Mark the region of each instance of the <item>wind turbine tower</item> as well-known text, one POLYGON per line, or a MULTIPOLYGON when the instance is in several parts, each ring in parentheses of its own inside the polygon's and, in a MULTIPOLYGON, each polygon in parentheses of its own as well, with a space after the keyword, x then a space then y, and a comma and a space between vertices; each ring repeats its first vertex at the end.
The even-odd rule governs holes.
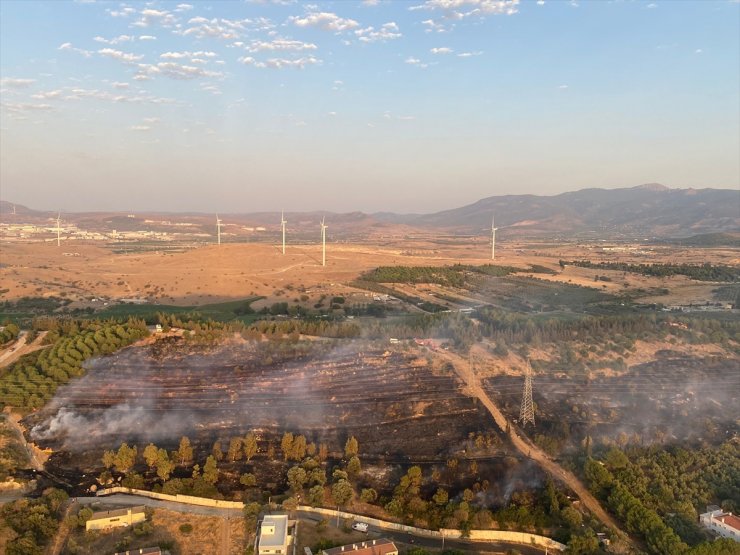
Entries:
POLYGON ((281 218, 282 240, 282 254, 285 255, 286 245, 286 226, 287 222, 284 217, 284 211, 281 211, 281 218))
POLYGON ((321 225, 322 250, 322 266, 326 266, 326 230, 328 226, 325 225, 325 220, 326 219, 322 218, 321 225))
POLYGON ((491 231, 492 243, 491 260, 495 260, 495 234, 498 228, 495 227, 494 221, 494 217, 492 215, 492 222, 491 231))
POLYGON ((519 420, 520 425, 524 428, 528 422, 531 422, 532 426, 535 426, 534 406, 532 396, 532 370, 528 359, 527 363, 527 367, 525 375, 525 381, 519 420))
POLYGON ((221 243, 221 233, 222 221, 218 216, 218 214, 216 214, 217 234, 217 244, 220 245, 221 243))
POLYGON ((58 216, 56 220, 57 226, 57 246, 60 247, 60 237, 61 233, 60 224, 60 212, 58 212, 58 216))

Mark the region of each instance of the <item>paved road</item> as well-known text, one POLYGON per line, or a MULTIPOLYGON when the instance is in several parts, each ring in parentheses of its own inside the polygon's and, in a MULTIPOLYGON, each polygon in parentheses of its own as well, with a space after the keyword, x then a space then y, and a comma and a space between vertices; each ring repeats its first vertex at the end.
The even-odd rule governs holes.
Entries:
POLYGON ((113 494, 113 495, 97 497, 80 497, 76 498, 78 503, 85 505, 89 505, 93 503, 108 504, 128 506, 144 505, 155 508, 162 508, 173 511, 210 516, 215 516, 230 517, 242 515, 242 509, 235 509, 212 507, 201 506, 161 500, 140 496, 124 494, 113 494))
MULTIPOLYGON (((444 545, 440 538, 436 538, 424 536, 418 536, 398 531, 379 528, 371 525, 367 535, 369 539, 376 539, 381 537, 391 539, 392 541, 412 546, 440 549, 444 546, 445 549, 456 549, 468 552, 493 553, 504 553, 508 550, 515 549, 524 555, 542 555, 546 549, 529 545, 502 542, 474 541, 455 539, 444 539, 444 545)), ((317 522, 323 518, 327 518, 331 525, 335 525, 335 521, 323 515, 301 511, 295 511, 291 514, 303 521, 317 522)), ((558 553, 552 550, 548 551, 552 554, 558 553)))

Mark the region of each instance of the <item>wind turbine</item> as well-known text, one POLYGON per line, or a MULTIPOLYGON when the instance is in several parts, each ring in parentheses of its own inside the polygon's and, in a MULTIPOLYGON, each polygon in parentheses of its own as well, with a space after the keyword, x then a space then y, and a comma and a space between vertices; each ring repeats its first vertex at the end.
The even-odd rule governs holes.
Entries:
POLYGON ((216 213, 217 236, 217 244, 220 245, 221 243, 221 233, 222 221, 218 216, 216 213))
POLYGON ((498 228, 495 227, 494 221, 494 217, 492 215, 491 235, 492 239, 492 243, 491 260, 495 260, 495 234, 498 228))
POLYGON ((61 232, 60 227, 60 212, 58 212, 58 216, 56 220, 57 226, 57 245, 59 248, 60 244, 60 236, 61 232))
POLYGON ((328 226, 325 225, 325 218, 322 218, 321 225, 322 250, 322 266, 326 266, 326 230, 328 226))
POLYGON ((282 252, 283 256, 285 254, 286 242, 286 226, 287 222, 284 218, 284 211, 281 211, 281 218, 282 240, 282 252))

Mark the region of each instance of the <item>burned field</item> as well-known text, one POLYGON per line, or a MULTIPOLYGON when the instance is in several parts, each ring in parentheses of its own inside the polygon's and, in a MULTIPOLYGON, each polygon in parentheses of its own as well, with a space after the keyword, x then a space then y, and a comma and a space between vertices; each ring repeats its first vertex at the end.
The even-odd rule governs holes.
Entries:
POLYGON ((117 446, 124 441, 141 445, 150 441, 174 447, 184 434, 205 451, 217 440, 257 431, 263 451, 285 431, 304 434, 310 441, 326 443, 330 450, 339 451, 350 434, 356 436, 365 454, 395 461, 437 461, 457 452, 472 432, 493 433, 495 426, 487 412, 461 392, 461 385, 453 375, 434 375, 425 360, 409 354, 393 353, 357 341, 241 342, 214 347, 198 346, 179 338, 167 338, 145 347, 128 348, 90 363, 87 375, 59 389, 49 406, 26 419, 32 439, 45 447, 77 453, 97 453, 117 446))
MULTIPOLYGON (((654 361, 634 366, 620 376, 601 376, 588 380, 541 374, 534 376, 534 399, 537 409, 537 427, 528 433, 546 443, 543 447, 553 453, 582 444, 587 435, 595 442, 643 444, 685 442, 719 443, 737 434, 738 420, 736 412, 727 409, 740 404, 740 369, 736 360, 717 357, 693 358, 665 351, 654 361)), ((518 377, 497 376, 486 380, 486 389, 513 420, 518 416, 522 392, 522 379, 518 377)))

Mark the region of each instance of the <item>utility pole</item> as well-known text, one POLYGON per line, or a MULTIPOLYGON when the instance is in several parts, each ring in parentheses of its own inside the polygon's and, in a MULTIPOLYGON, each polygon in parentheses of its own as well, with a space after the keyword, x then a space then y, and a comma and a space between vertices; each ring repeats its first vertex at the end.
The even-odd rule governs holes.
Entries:
POLYGON ((282 239, 282 254, 285 255, 286 243, 286 225, 287 221, 284 218, 284 212, 281 212, 281 217, 282 239))
POLYGON ((217 244, 220 245, 221 243, 221 232, 222 220, 218 217, 218 213, 216 216, 217 230, 217 244))
POLYGON ((322 217, 321 226, 322 249, 322 266, 326 266, 326 230, 328 226, 325 225, 325 221, 322 217))
POLYGON ((528 422, 531 422, 532 426, 535 426, 534 406, 532 396, 532 374, 531 367, 527 359, 527 367, 525 375, 525 380, 519 420, 521 426, 524 428, 528 422))
POLYGON ((492 239, 492 243, 491 260, 495 260, 495 232, 499 229, 495 227, 494 222, 494 218, 492 215, 491 235, 492 239))

